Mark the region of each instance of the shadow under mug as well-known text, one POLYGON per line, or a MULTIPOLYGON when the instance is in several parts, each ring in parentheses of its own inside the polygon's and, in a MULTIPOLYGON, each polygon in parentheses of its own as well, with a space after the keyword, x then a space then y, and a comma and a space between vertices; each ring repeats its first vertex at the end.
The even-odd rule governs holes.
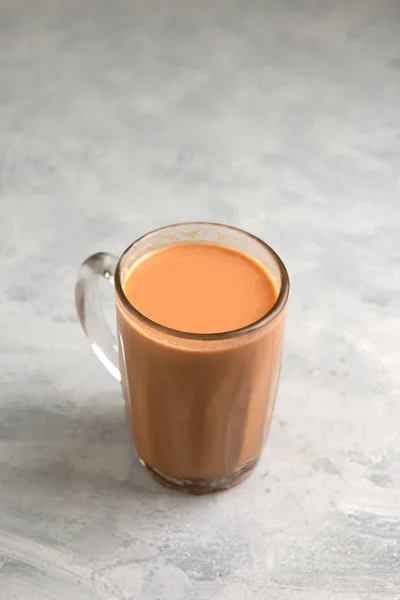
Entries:
POLYGON ((80 267, 75 292, 77 310, 83 328, 96 355, 113 376, 121 382, 128 424, 131 431, 139 461, 160 483, 193 493, 205 493, 229 488, 241 481, 256 465, 270 427, 280 373, 286 305, 289 293, 289 279, 285 266, 275 252, 260 239, 242 230, 221 224, 199 222, 176 224, 150 232, 132 243, 119 258, 107 253, 98 253, 89 257, 80 267), (258 321, 236 330, 222 333, 204 334, 186 333, 163 326, 144 316, 129 301, 124 292, 125 281, 137 261, 153 250, 189 241, 217 244, 237 249, 256 259, 270 272, 276 283, 278 295, 274 306, 258 321), (115 287, 118 340, 112 334, 103 315, 97 288, 98 276, 105 278, 115 287))

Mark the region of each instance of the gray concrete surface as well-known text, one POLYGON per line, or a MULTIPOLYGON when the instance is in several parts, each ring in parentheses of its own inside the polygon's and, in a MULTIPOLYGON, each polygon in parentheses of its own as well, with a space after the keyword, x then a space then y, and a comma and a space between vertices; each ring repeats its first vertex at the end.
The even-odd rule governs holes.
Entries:
POLYGON ((399 345, 400 243, 400 5, 399 1, 345 0, 203 0, 0 0, 0 249, 1 253, 0 522, 0 600, 398 600, 400 596, 400 393, 399 345), (211 219, 242 226, 265 238, 279 252, 291 271, 292 287, 284 365, 276 415, 266 452, 254 476, 239 488, 216 496, 193 498, 162 489, 146 477, 132 457, 119 388, 92 355, 75 317, 72 292, 77 266, 87 254, 102 249, 118 253, 137 236, 161 224, 188 219, 211 219))

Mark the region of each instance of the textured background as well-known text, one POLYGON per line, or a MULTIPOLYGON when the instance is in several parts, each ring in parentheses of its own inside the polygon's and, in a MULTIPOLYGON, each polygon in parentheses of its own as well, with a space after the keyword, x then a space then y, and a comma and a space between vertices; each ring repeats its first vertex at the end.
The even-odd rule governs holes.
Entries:
POLYGON ((2 269, 0 283, 0 600, 398 600, 400 596, 400 308, 400 3, 396 0, 186 0, 0 0, 0 248, 2 269), (276 416, 265 455, 254 476, 232 492, 201 498, 186 497, 158 487, 140 469, 132 457, 119 389, 92 355, 76 320, 71 293, 78 264, 87 254, 102 249, 118 253, 137 236, 158 225, 188 219, 210 219, 238 225, 264 237, 281 255, 291 272, 292 286, 284 365, 276 416))

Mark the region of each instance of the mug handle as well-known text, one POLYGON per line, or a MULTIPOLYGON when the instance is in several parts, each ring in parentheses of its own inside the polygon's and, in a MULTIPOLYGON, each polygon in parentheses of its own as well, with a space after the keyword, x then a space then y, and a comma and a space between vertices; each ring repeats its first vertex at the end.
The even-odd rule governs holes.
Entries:
POLYGON ((98 292, 98 276, 105 278, 114 286, 114 276, 118 258, 110 253, 100 252, 89 256, 80 267, 75 288, 75 299, 77 312, 82 326, 94 352, 104 366, 117 380, 121 382, 121 375, 118 365, 118 344, 107 323, 102 310, 98 292))

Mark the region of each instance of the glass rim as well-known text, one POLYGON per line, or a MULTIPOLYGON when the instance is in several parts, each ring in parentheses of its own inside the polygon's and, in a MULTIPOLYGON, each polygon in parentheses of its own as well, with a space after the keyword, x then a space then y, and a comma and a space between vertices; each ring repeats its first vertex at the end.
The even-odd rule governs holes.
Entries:
POLYGON ((115 270, 114 283, 117 295, 126 310, 150 327, 170 336, 201 341, 222 341, 245 335, 260 329, 272 321, 279 315, 286 305, 289 293, 290 284, 288 272, 283 262, 275 251, 265 242, 257 236, 237 227, 220 223, 204 221, 189 221, 163 226, 146 233, 135 240, 124 250, 119 259, 115 270), (142 313, 130 302, 125 294, 121 281, 121 266, 124 259, 136 245, 154 234, 186 225, 186 226, 206 226, 221 227, 251 238, 262 246, 276 261, 280 273, 281 281, 279 293, 272 307, 261 317, 248 325, 232 330, 213 333, 202 333, 186 332, 163 325, 147 317, 142 313))

